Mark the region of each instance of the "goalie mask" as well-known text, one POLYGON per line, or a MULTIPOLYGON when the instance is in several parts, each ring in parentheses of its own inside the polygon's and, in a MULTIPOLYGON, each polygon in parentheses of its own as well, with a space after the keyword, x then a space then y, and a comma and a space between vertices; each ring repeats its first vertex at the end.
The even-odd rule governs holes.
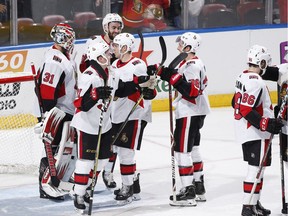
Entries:
POLYGON ((108 13, 104 18, 102 22, 102 26, 105 33, 107 34, 108 32, 108 27, 109 23, 114 22, 119 22, 121 26, 121 31, 124 27, 124 24, 122 20, 121 16, 120 16, 116 13, 108 13))
POLYGON ((187 53, 193 52, 194 54, 199 48, 201 43, 201 39, 200 35, 192 32, 187 32, 183 34, 182 35, 177 37, 176 42, 180 44, 183 47, 182 50, 179 51, 184 52, 184 49, 188 46, 192 47, 191 48, 187 53))
POLYGON ((267 48, 259 45, 253 45, 249 50, 248 52, 247 61, 248 64, 251 64, 259 66, 260 69, 263 70, 263 74, 262 75, 265 73, 265 69, 271 64, 271 59, 270 52, 269 54, 267 48))
POLYGON ((50 35, 54 42, 63 48, 68 51, 74 46, 75 37, 75 33, 73 29, 70 25, 64 23, 60 23, 55 25, 54 26, 51 30, 50 35))
POLYGON ((90 61, 93 60, 95 60, 98 64, 103 65, 109 65, 109 61, 110 62, 108 58, 110 56, 110 52, 109 51, 110 47, 105 43, 101 42, 92 42, 88 47, 87 56, 90 61), (99 62, 98 57, 102 56, 106 61, 106 63, 103 63, 99 62))
POLYGON ((113 44, 118 44, 119 46, 120 53, 122 48, 122 47, 127 46, 127 50, 123 53, 121 53, 122 55, 128 52, 128 51, 132 51, 134 49, 135 43, 135 39, 133 35, 129 33, 121 33, 115 37, 113 41, 113 44))

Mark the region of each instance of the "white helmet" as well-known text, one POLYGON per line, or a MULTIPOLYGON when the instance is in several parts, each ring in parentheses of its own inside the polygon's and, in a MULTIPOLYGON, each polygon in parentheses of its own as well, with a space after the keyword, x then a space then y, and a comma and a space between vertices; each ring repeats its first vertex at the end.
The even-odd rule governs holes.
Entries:
POLYGON ((135 43, 135 39, 133 35, 129 33, 122 33, 118 34, 114 39, 113 42, 114 44, 118 44, 119 45, 119 49, 120 51, 122 47, 126 45, 127 47, 127 51, 125 53, 121 53, 124 54, 129 51, 132 51, 134 49, 135 43))
POLYGON ((63 23, 58 23, 60 24, 55 24, 54 26, 51 30, 50 35, 54 42, 65 49, 69 51, 74 45, 75 37, 75 33, 73 29, 70 25, 63 23))
POLYGON ((271 59, 270 52, 269 54, 267 48, 259 45, 254 45, 249 49, 247 59, 247 63, 253 64, 259 66, 259 67, 261 70, 265 70, 267 66, 269 66, 271 63, 271 59))
POLYGON ((102 22, 102 26, 105 33, 109 32, 108 31, 108 27, 109 23, 114 22, 119 22, 121 25, 121 29, 125 28, 124 27, 124 24, 122 20, 121 16, 120 16, 116 13, 108 13, 104 18, 102 22))
POLYGON ((103 42, 98 42, 94 41, 89 44, 87 52, 87 56, 90 61, 93 60, 95 60, 98 64, 103 65, 108 65, 109 63, 109 61, 106 56, 106 53, 109 49, 110 48, 109 45, 103 42), (99 62, 98 59, 99 56, 101 56, 106 59, 106 63, 104 64, 99 62))
POLYGON ((182 35, 177 37, 176 41, 177 43, 181 42, 183 46, 182 53, 187 46, 191 46, 191 50, 188 52, 192 52, 195 53, 198 49, 199 48, 201 43, 201 39, 200 35, 193 32, 187 32, 183 34, 182 35))

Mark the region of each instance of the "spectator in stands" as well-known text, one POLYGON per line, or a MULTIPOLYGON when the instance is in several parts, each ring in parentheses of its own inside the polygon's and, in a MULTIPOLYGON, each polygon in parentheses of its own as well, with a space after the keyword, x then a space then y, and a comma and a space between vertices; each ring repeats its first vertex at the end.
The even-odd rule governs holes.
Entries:
POLYGON ((190 29, 194 28, 198 28, 198 17, 204 5, 205 1, 206 0, 195 0, 193 1, 189 1, 189 5, 188 12, 189 10, 188 18, 189 22, 188 23, 188 28, 190 29))
POLYGON ((163 30, 167 28, 166 18, 168 14, 170 5, 170 0, 155 0, 157 1, 147 0, 142 1, 136 0, 128 0, 123 2, 122 15, 123 21, 127 32, 135 32, 137 29, 142 28, 142 31, 146 32, 149 31, 159 31, 163 30))
POLYGON ((9 19, 9 4, 8 0, 0 0, 0 22, 7 22, 9 19))
POLYGON ((288 19, 287 12, 288 3, 287 0, 278 0, 278 4, 280 16, 280 23, 288 23, 288 19))

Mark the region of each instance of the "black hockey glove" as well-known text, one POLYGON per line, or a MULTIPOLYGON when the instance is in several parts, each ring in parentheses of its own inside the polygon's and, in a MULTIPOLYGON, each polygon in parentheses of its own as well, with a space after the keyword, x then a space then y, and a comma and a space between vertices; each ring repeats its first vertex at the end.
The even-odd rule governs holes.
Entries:
POLYGON ((158 75, 156 74, 158 67, 155 63, 154 65, 151 65, 147 66, 147 74, 150 75, 156 75, 154 74, 158 75))
POLYGON ((108 99, 110 96, 113 88, 108 86, 103 86, 96 88, 92 88, 91 93, 91 97, 93 100, 104 99, 108 99))
POLYGON ((260 122, 260 130, 262 131, 266 131, 273 134, 279 134, 281 129, 283 126, 284 125, 281 119, 273 118, 262 118, 260 122))
POLYGON ((180 83, 183 78, 182 77, 178 72, 177 74, 177 69, 172 69, 167 67, 163 67, 161 71, 158 74, 162 80, 169 82, 171 85, 176 86, 180 83))
POLYGON ((142 88, 142 92, 144 97, 142 97, 146 100, 150 100, 154 99, 156 95, 154 89, 152 89, 145 87, 146 88, 142 88))

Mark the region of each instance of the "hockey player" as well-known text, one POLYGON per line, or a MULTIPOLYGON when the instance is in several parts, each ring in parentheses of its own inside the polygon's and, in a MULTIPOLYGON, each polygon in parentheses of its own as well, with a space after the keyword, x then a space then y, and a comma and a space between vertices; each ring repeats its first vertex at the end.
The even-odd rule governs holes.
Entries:
POLYGON ((115 199, 121 203, 125 203, 129 202, 133 199, 140 199, 139 195, 140 191, 139 180, 135 172, 136 168, 135 157, 135 151, 140 149, 144 130, 148 122, 151 122, 152 115, 151 108, 151 101, 156 95, 156 90, 154 89, 155 81, 155 76, 151 76, 147 74, 147 67, 144 61, 131 55, 135 44, 135 40, 134 36, 128 33, 121 33, 114 38, 112 46, 117 60, 113 62, 111 69, 118 77, 118 85, 112 105, 112 128, 114 135, 117 133, 135 104, 139 100, 141 92, 143 93, 144 97, 134 111, 130 116, 126 125, 116 141, 115 142, 113 147, 116 151, 119 157, 122 182, 122 189, 114 191, 115 199))
POLYGON ((178 165, 178 169, 182 185, 182 188, 176 196, 176 202, 172 202, 174 196, 170 196, 171 205, 192 206, 197 206, 196 200, 201 201, 206 201, 205 195, 205 190, 203 178, 203 164, 199 149, 200 145, 200 130, 203 126, 205 117, 210 111, 210 107, 207 94, 205 89, 208 85, 205 67, 201 59, 197 57, 196 53, 200 46, 201 40, 200 35, 192 32, 186 32, 177 38, 176 42, 178 43, 178 51, 187 53, 188 54, 187 58, 180 63, 178 70, 168 68, 164 68, 159 74, 161 79, 168 82, 175 87, 177 91, 177 95, 173 103, 175 109, 176 127, 174 133, 174 140, 175 144, 174 148, 176 161, 178 165))
MULTIPOLYGON (((266 80, 276 81, 280 87, 280 100, 278 104, 280 104, 274 107, 275 119, 278 115, 278 113, 280 109, 279 105, 281 105, 284 98, 285 97, 287 97, 288 77, 288 63, 283 63, 283 64, 272 67, 268 66, 265 71, 265 72, 262 76, 263 79, 266 80)), ((287 113, 287 100, 284 109, 282 119, 283 119, 285 124, 282 128, 280 136, 280 146, 282 158, 286 172, 284 172, 284 176, 288 174, 288 143, 287 138, 288 134, 287 113)), ((282 211, 283 214, 288 215, 288 207, 287 198, 286 198, 282 211)), ((288 184, 288 177, 284 178, 284 184, 286 188, 288 184)), ((283 196, 288 197, 287 190, 286 189, 283 196)))
MULTIPOLYGON (((106 43, 110 46, 111 43, 117 34, 121 33, 121 32, 124 27, 124 25, 121 16, 115 13, 108 13, 103 19, 102 24, 103 30, 105 34, 101 35, 94 35, 89 38, 86 43, 84 48, 85 52, 82 56, 81 62, 79 68, 82 73, 88 66, 89 68, 89 60, 87 57, 87 53, 86 53, 90 43, 94 41, 98 42, 102 42, 106 43)), ((112 54, 111 63, 115 60, 115 59, 112 54)))
MULTIPOLYGON (((244 196, 243 201, 242 216, 264 215, 270 215, 271 211, 263 207, 260 202, 260 194, 262 189, 264 172, 264 168, 259 179, 257 179, 257 184, 254 194, 251 194, 252 188, 262 159, 268 145, 271 134, 278 134, 282 128, 283 124, 281 120, 273 118, 273 109, 268 89, 261 76, 271 61, 271 57, 264 46, 263 49, 255 49, 255 45, 249 49, 247 59, 248 69, 241 73, 236 80, 235 93, 232 102, 234 110, 235 129, 236 139, 238 143, 242 144, 243 157, 244 161, 248 162, 248 171, 245 179, 243 183, 243 188, 244 196)), ((269 149, 268 156, 264 164, 264 167, 271 166, 271 149, 269 149)))
MULTIPOLYGON (((75 87, 76 83, 75 77, 76 65, 71 55, 73 51, 75 38, 75 33, 71 26, 63 23, 58 23, 52 29, 50 35, 54 42, 53 46, 45 53, 43 64, 39 71, 40 71, 38 83, 40 97, 44 114, 44 117, 48 111, 49 111, 55 107, 65 112, 65 116, 60 122, 53 141, 51 144, 53 156, 55 154, 61 140, 64 122, 71 121, 74 111, 74 107, 73 102, 76 95, 76 91, 75 87)), ((63 199, 65 198, 61 195, 49 195, 48 191, 44 191, 42 181, 45 176, 43 176, 48 166, 48 161, 47 157, 43 157, 40 162, 39 175, 39 184, 40 198, 63 199)))
POLYGON ((111 56, 109 51, 109 47, 105 42, 94 42, 89 45, 87 55, 90 65, 79 77, 78 82, 77 98, 74 103, 76 108, 77 109, 70 125, 77 129, 77 151, 78 155, 76 163, 76 167, 74 173, 74 180, 75 184, 73 189, 75 194, 74 203, 75 208, 83 212, 86 207, 84 201, 89 203, 89 199, 90 191, 86 191, 90 184, 89 177, 92 178, 95 157, 99 132, 99 128, 101 124, 99 121, 101 115, 103 114, 102 132, 101 137, 97 171, 96 174, 96 180, 99 173, 107 162, 111 154, 110 148, 111 144, 111 139, 110 130, 112 126, 110 116, 110 109, 109 105, 113 83, 111 82, 112 78, 108 72, 107 66, 109 65, 111 56), (105 105, 103 113, 101 109, 105 105))
MULTIPOLYGON (((85 45, 86 49, 85 48, 86 51, 89 45, 90 44, 96 42, 101 42, 105 43, 110 46, 111 43, 116 35, 118 35, 122 30, 124 26, 122 19, 118 14, 114 13, 108 13, 104 18, 102 24, 104 33, 106 34, 102 35, 95 35, 88 39, 85 45)), ((116 188, 116 183, 113 178, 113 172, 117 155, 118 154, 114 153, 113 154, 109 160, 102 173, 103 181, 105 184, 107 188, 116 188)), ((87 57, 87 53, 82 54, 82 60, 80 64, 80 71, 83 72, 90 65, 89 60, 87 57)), ((115 59, 115 58, 113 54, 112 53, 111 64, 115 59)))

